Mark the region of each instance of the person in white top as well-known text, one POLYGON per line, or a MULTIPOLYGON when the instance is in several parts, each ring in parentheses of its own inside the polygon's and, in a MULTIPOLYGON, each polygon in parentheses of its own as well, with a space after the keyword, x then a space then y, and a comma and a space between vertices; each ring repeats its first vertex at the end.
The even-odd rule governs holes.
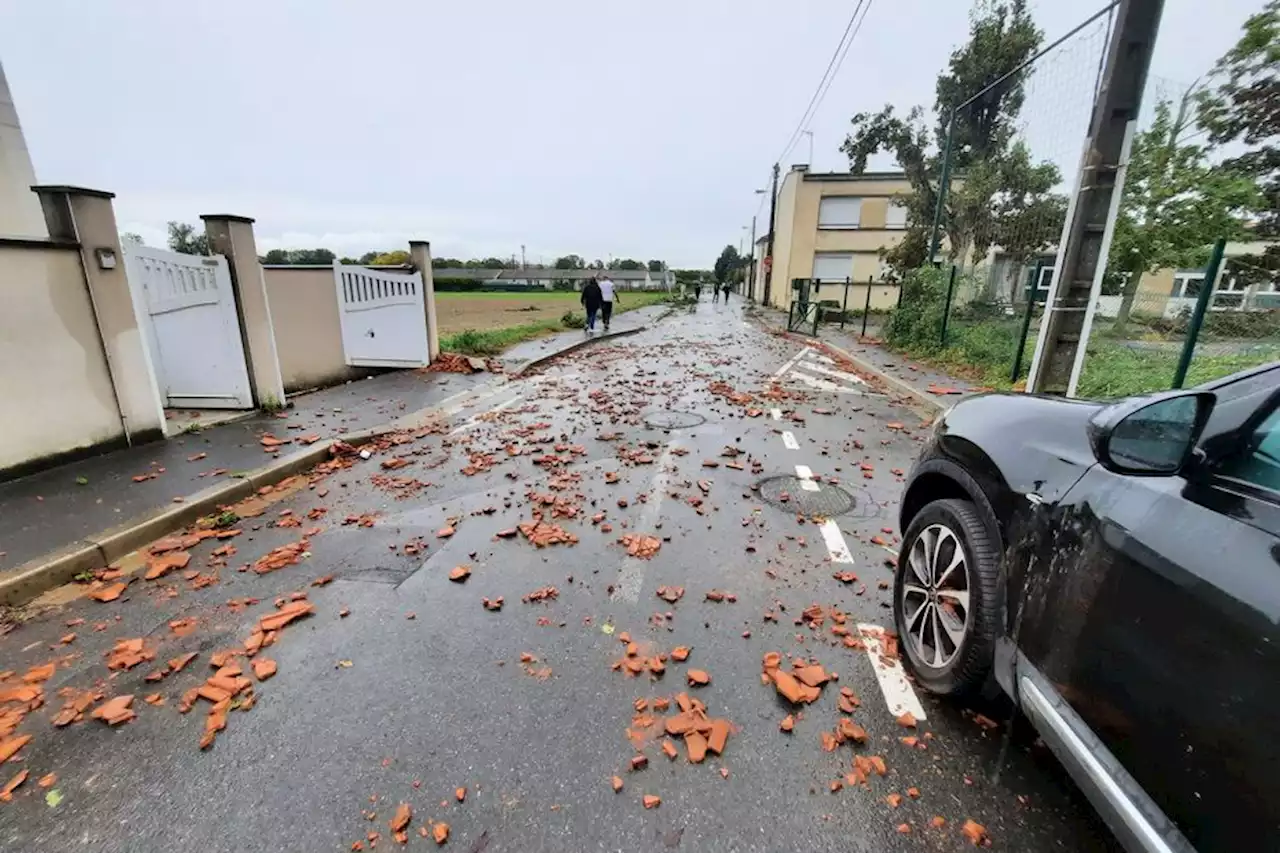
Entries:
POLYGON ((601 314, 604 331, 608 332, 610 327, 610 323, 615 297, 615 286, 613 281, 607 276, 602 276, 599 281, 599 285, 602 297, 601 314))

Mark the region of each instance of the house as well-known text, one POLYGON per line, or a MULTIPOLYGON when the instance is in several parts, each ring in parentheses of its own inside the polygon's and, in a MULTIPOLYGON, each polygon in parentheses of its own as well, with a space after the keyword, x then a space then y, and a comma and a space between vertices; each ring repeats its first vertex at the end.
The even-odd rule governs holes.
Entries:
MULTIPOLYGON (((834 282, 879 280, 882 276, 881 252, 900 243, 907 229, 907 211, 903 201, 913 191, 903 172, 813 173, 803 164, 793 166, 782 181, 777 200, 771 283, 767 300, 772 306, 785 309, 791 304, 793 283, 800 279, 834 282)), ((766 237, 758 241, 756 267, 753 273, 752 297, 764 302, 766 237)), ((872 308, 888 309, 896 303, 896 290, 881 288, 872 294, 872 308)), ((823 298, 821 283, 816 294, 823 298)))

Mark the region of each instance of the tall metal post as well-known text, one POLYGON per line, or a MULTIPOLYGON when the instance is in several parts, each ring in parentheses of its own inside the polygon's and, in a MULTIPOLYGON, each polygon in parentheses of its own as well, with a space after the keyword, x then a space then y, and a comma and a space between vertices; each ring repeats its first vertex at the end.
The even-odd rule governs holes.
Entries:
POLYGON ((748 289, 748 297, 753 304, 755 301, 755 293, 754 289, 756 272, 756 260, 754 256, 756 249, 756 223, 757 217, 753 214, 751 226, 750 267, 748 289))
POLYGON ((1122 167, 1138 115, 1163 7, 1163 0, 1120 0, 1106 64, 1084 148, 1078 185, 1069 207, 1054 276, 1029 377, 1028 391, 1065 395, 1085 349, 1086 317, 1100 289, 1123 185, 1122 167))
POLYGON ((871 302, 872 284, 875 278, 869 275, 867 285, 867 289, 862 320, 861 333, 861 337, 865 338, 867 333, 867 325, 871 302))
POLYGON ((1032 316, 1043 264, 1041 259, 1036 265, 1027 283, 1027 306, 1025 310, 1018 343, 1011 373, 1011 383, 1017 383, 1021 369, 1026 341, 1032 316))
POLYGON ((945 202, 949 187, 952 152, 952 143, 954 132, 956 111, 953 107, 950 114, 939 179, 933 224, 926 263, 931 265, 938 250, 940 241, 940 230, 945 202))
POLYGON ((1212 295, 1215 288, 1225 249, 1225 239, 1220 238, 1214 245, 1212 253, 1190 322, 1171 388, 1179 390, 1183 387, 1205 315, 1212 300, 1212 295))
POLYGON ((948 325, 957 273, 957 267, 954 263, 951 268, 945 304, 944 313, 941 324, 940 335, 940 345, 945 348, 946 344, 947 330, 948 325))
POLYGON ((770 204, 769 226, 765 253, 766 264, 764 286, 764 302, 766 306, 770 304, 773 254, 775 237, 776 207, 777 197, 777 188, 780 169, 779 164, 775 163, 772 172, 772 184, 770 204))
POLYGON ((843 331, 845 326, 847 311, 848 296, 850 284, 850 279, 846 278, 842 304, 840 329, 843 331))

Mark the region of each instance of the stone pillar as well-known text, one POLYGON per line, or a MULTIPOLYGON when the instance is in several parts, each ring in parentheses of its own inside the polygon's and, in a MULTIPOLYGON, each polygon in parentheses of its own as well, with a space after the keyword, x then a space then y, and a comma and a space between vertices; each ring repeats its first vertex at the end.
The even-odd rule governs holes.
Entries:
POLYGON ((113 193, 68 186, 36 186, 31 188, 39 197, 51 239, 79 242, 84 276, 99 329, 126 439, 130 445, 164 438, 164 412, 151 356, 140 320, 143 309, 130 289, 113 209, 113 193))
POLYGON ((424 305, 427 325, 429 358, 432 362, 438 359, 440 351, 439 343, 438 318, 435 301, 433 274, 429 241, 410 241, 410 257, 415 266, 421 272, 424 288, 424 305))
POLYGON ((17 111, 8 87, 2 66, 0 66, 0 235, 12 236, 45 237, 46 233, 41 213, 41 203, 31 191, 36 179, 30 155, 25 142, 17 111))
POLYGON ((285 395, 266 290, 261 266, 258 259, 252 218, 226 214, 202 215, 211 251, 226 256, 236 298, 237 310, 249 377, 255 404, 261 407, 272 408, 284 406, 285 395))

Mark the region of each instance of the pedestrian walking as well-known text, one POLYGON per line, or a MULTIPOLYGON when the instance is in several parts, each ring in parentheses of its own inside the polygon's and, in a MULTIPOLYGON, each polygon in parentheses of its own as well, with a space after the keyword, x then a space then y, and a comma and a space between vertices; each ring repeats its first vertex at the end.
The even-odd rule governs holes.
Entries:
POLYGON ((702 285, 700 281, 694 284, 694 289, 695 301, 700 301, 702 285))
POLYGON ((726 282, 723 288, 724 300, 727 306, 729 300, 730 289, 731 291, 730 285, 726 282))
POLYGON ((719 283, 712 283, 713 300, 713 304, 718 302, 719 298, 720 291, 720 287, 719 283))
POLYGON ((602 302, 602 293, 600 285, 594 276, 593 278, 587 280, 582 289, 580 300, 586 311, 586 325, 584 331, 589 336, 594 330, 596 317, 600 310, 602 302))
POLYGON ((602 300, 601 307, 603 326, 604 331, 607 333, 610 328, 610 322, 616 296, 614 282, 606 275, 600 279, 599 286, 602 300))

